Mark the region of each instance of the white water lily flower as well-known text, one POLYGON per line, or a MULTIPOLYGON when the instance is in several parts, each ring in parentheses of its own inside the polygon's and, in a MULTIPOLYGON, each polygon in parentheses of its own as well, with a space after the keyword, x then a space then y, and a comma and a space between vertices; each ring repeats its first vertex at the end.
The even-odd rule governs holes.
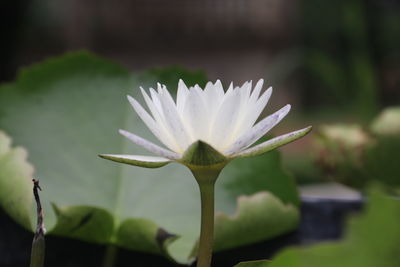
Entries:
POLYGON ((164 85, 158 84, 157 91, 150 88, 150 96, 141 88, 143 96, 148 108, 149 112, 142 107, 137 100, 128 95, 128 99, 136 112, 154 135, 167 147, 165 149, 143 138, 122 129, 120 133, 135 143, 158 155, 158 157, 131 155, 121 155, 105 154, 100 156, 107 159, 128 164, 152 168, 160 167, 171 162, 178 162, 188 166, 199 186, 201 201, 201 226, 197 257, 197 267, 209 267, 211 263, 213 243, 214 213, 214 186, 220 172, 231 159, 239 157, 247 157, 261 154, 302 137, 310 131, 310 127, 279 136, 259 144, 251 146, 284 118, 290 110, 290 105, 285 106, 271 115, 257 121, 272 93, 271 87, 261 94, 263 80, 258 81, 253 90, 251 82, 246 82, 240 87, 230 86, 225 92, 220 81, 207 83, 204 90, 197 85, 188 88, 181 79, 178 85, 176 102, 171 96, 164 85))
POLYGON ((174 161, 180 162, 186 165, 211 165, 215 163, 227 162, 231 159, 238 157, 245 157, 259 155, 295 140, 305 135, 311 130, 311 126, 303 129, 279 136, 252 147, 253 144, 263 136, 284 118, 290 110, 290 105, 285 106, 279 110, 257 122, 260 115, 267 104, 272 92, 272 87, 261 94, 263 82, 262 78, 252 89, 252 82, 246 82, 240 87, 230 86, 225 92, 219 80, 214 83, 208 82, 203 90, 197 85, 188 88, 182 80, 179 81, 176 101, 172 98, 165 85, 158 84, 157 91, 150 87, 150 95, 140 88, 148 108, 148 113, 137 100, 128 95, 128 100, 138 115, 157 138, 167 147, 165 149, 143 138, 124 130, 118 131, 123 135, 138 145, 159 156, 158 157, 131 155, 104 154, 99 156, 107 159, 128 164, 152 168, 160 167, 174 161), (208 155, 205 162, 204 159, 193 161, 191 150, 199 150, 199 144, 205 145, 208 155))

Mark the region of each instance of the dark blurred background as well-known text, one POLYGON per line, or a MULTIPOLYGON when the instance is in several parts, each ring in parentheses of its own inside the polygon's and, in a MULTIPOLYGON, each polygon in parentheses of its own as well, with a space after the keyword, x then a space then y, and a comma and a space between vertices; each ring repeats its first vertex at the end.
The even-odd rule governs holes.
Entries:
POLYGON ((133 1, 87 0, 16 0, 1 2, 0 81, 13 81, 19 68, 68 51, 86 49, 119 62, 131 69, 135 70, 179 64, 191 69, 204 69, 212 81, 219 78, 227 82, 233 81, 237 83, 252 79, 266 78, 266 84, 276 87, 274 102, 278 106, 289 102, 306 112, 334 109, 346 112, 351 111, 351 117, 368 119, 384 106, 395 104, 400 98, 399 84, 400 80, 400 1, 390 0, 342 0, 334 1, 300 0, 295 1, 281 0, 192 0, 137 0, 133 1))

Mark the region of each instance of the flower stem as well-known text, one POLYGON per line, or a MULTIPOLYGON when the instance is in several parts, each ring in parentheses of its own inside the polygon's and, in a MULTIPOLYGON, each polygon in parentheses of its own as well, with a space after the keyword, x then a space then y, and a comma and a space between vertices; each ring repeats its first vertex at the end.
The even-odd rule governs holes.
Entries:
POLYGON ((214 235, 214 190, 215 182, 220 172, 220 169, 201 168, 194 171, 192 168, 192 172, 196 179, 198 183, 200 191, 201 199, 201 226, 199 247, 197 261, 197 267, 211 267, 212 251, 214 235))
POLYGON ((211 265, 212 251, 213 240, 214 220, 214 185, 200 185, 201 201, 201 223, 200 242, 199 247, 197 267, 208 267, 211 265))

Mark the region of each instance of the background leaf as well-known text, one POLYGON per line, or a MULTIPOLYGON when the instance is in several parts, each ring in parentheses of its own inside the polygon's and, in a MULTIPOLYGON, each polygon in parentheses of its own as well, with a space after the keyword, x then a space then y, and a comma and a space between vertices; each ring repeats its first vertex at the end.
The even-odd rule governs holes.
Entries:
POLYGON ((254 261, 242 262, 234 266, 235 267, 265 267, 269 266, 270 262, 271 261, 264 260, 260 260, 262 261, 254 261))
POLYGON ((374 267, 378 266, 387 267, 395 267, 399 265, 400 259, 400 229, 398 226, 400 219, 400 201, 386 196, 374 190, 369 196, 367 209, 363 215, 353 218, 348 225, 347 233, 343 241, 339 242, 333 242, 317 245, 307 248, 291 248, 279 254, 268 266, 271 267, 307 267, 311 266, 318 267, 374 267))
POLYGON ((376 143, 367 149, 364 158, 364 166, 370 177, 388 185, 389 187, 394 188, 400 188, 400 166, 398 158, 398 154, 400 150, 400 136, 384 136, 376 138, 376 143))
POLYGON ((238 207, 236 213, 231 216, 221 212, 216 214, 215 227, 215 240, 214 247, 215 251, 232 248, 239 245, 247 244, 276 236, 278 234, 286 232, 289 229, 294 229, 297 225, 299 216, 298 211, 294 205, 286 205, 272 194, 265 192, 260 192, 250 196, 242 196, 238 198, 238 207), (265 231, 265 229, 274 229, 271 231, 265 231))
POLYGON ((8 214, 20 224, 26 228, 31 229, 31 208, 33 196, 32 190, 33 186, 32 180, 33 168, 31 164, 26 161, 27 153, 25 149, 20 147, 11 147, 11 138, 7 136, 4 132, 0 131, 0 205, 8 214))
MULTIPOLYGON (((46 224, 50 233, 95 242, 116 244, 126 248, 163 254, 180 262, 188 262, 199 232, 200 201, 196 183, 188 170, 175 164, 152 170, 109 162, 96 157, 101 153, 149 154, 116 132, 120 128, 128 130, 153 141, 157 142, 131 108, 125 96, 129 94, 141 101, 139 86, 147 87, 156 85, 156 81, 166 82, 169 88, 176 89, 178 77, 185 80, 188 75, 189 85, 197 78, 201 84, 207 79, 200 73, 192 74, 175 69, 133 75, 120 66, 83 52, 69 54, 23 70, 15 83, 0 87, 0 127, 8 131, 18 144, 26 146, 30 154, 30 159, 36 168, 36 174, 44 189, 42 197, 46 214, 46 224)), ((287 209, 286 205, 298 205, 298 198, 292 179, 281 170, 279 157, 276 153, 261 157, 257 160, 234 161, 223 172, 217 184, 217 209, 228 214, 235 213, 237 196, 269 190, 277 195, 284 203, 274 200, 275 210, 287 209)), ((257 217, 251 219, 254 223, 246 227, 260 227, 257 236, 249 237, 246 242, 258 241, 262 237, 271 237, 293 229, 298 219, 297 213, 291 215, 286 227, 266 228, 260 224, 257 217)), ((241 240, 230 237, 229 247, 245 244, 241 240)), ((246 232, 249 228, 236 228, 246 232)), ((224 244, 224 240, 216 240, 220 244, 224 244)), ((23 208, 30 208, 27 202, 23 208)), ((22 217, 14 216, 20 222, 22 217)))

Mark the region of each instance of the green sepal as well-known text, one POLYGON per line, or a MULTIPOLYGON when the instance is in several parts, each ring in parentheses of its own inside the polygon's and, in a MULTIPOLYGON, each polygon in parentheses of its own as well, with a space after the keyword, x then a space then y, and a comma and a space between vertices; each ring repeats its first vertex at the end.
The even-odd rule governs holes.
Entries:
POLYGON ((312 126, 311 126, 306 127, 306 128, 288 133, 271 139, 260 144, 254 146, 243 151, 233 155, 233 157, 241 157, 239 158, 247 157, 251 157, 260 155, 270 151, 294 141, 306 135, 312 130, 312 126))
MULTIPOLYGON (((109 160, 120 163, 136 166, 146 168, 159 168, 164 166, 172 162, 171 160, 159 158, 161 160, 141 160, 130 158, 131 155, 124 155, 104 154, 97 155, 101 158, 109 160)), ((158 157, 148 157, 151 158, 155 159, 158 157)))
POLYGON ((200 140, 188 147, 180 161, 186 165, 202 166, 206 166, 217 165, 223 163, 228 162, 228 158, 227 158, 208 144, 200 140))

